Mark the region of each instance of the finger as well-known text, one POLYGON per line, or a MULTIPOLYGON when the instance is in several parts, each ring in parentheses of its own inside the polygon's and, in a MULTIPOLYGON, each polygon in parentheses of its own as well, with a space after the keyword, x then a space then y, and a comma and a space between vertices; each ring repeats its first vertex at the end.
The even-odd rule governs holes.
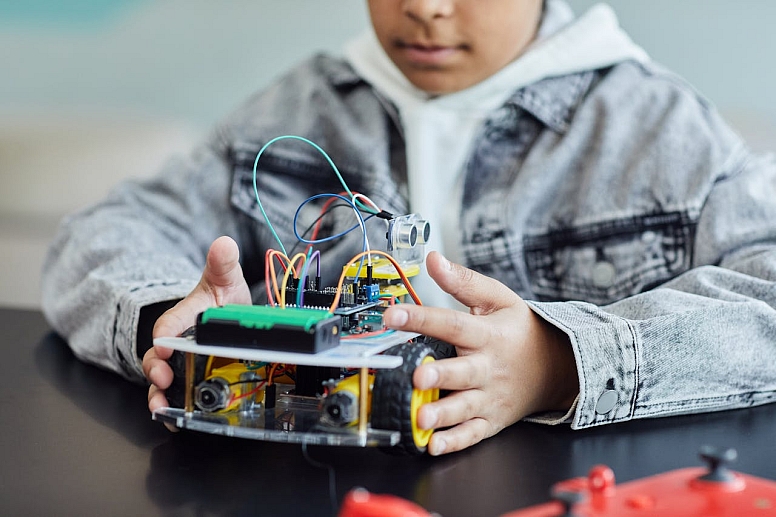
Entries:
POLYGON ((426 390, 435 388, 449 390, 461 390, 476 389, 482 387, 491 377, 489 361, 485 355, 477 353, 430 362, 418 366, 413 374, 413 383, 416 389, 426 390))
POLYGON ((492 330, 481 318, 462 312, 449 309, 421 306, 409 304, 401 304, 388 308, 383 316, 383 322, 389 328, 414 332, 434 337, 460 348, 467 349, 478 348, 479 344, 486 341, 492 330))
POLYGON ((154 350, 157 357, 164 360, 169 360, 173 353, 173 349, 161 346, 154 345, 151 350, 154 350))
MULTIPOLYGON (((210 286, 214 286, 224 289, 231 289, 241 287, 245 282, 241 266, 239 262, 239 249, 235 241, 231 238, 227 236, 221 236, 212 243, 207 256, 206 266, 203 275, 203 282, 210 286)), ((250 303, 249 299, 244 303, 250 303)))
POLYGON ((151 347, 145 354, 142 361, 142 368, 145 376, 148 378, 152 365, 155 364, 155 361, 160 358, 155 347, 151 347))
POLYGON ((208 253, 205 267, 200 282, 189 295, 157 319, 153 331, 153 337, 173 337, 177 336, 196 323, 197 315, 210 307, 234 303, 251 304, 250 290, 245 281, 239 259, 239 249, 235 241, 229 237, 223 235, 213 242, 208 253))
POLYGON ((158 357, 153 347, 147 351, 144 355, 142 362, 142 369, 144 374, 146 378, 148 378, 148 374, 150 370, 151 362, 154 359, 158 357))
POLYGON ((488 421, 480 418, 476 418, 462 423, 450 429, 443 431, 437 431, 432 434, 428 447, 428 453, 434 456, 459 451, 478 443, 484 439, 494 435, 496 431, 488 421))
POLYGON ((436 429, 454 426, 473 419, 483 417, 483 408, 487 407, 487 395, 481 390, 475 389, 455 392, 434 402, 422 405, 418 410, 417 419, 418 426, 422 429, 436 429))
POLYGON ((157 357, 153 357, 143 361, 143 368, 147 379, 154 385, 163 390, 168 388, 172 383, 174 375, 172 369, 167 361, 157 357))
POLYGON ((159 389, 157 386, 152 385, 149 387, 148 398, 148 406, 150 411, 152 412, 157 409, 164 407, 168 407, 169 405, 165 395, 164 391, 159 389))
POLYGON ((196 323, 197 315, 215 304, 211 296, 203 291, 198 284, 193 292, 159 317, 154 326, 152 334, 154 339, 161 337, 177 337, 187 329, 196 323))
MULTIPOLYGON (((169 406, 163 391, 154 386, 149 387, 148 402, 148 406, 151 413, 158 409, 169 406)), ((179 429, 172 425, 165 422, 164 424, 167 429, 173 432, 177 432, 179 429)))
POLYGON ((482 308, 481 312, 491 312, 501 308, 513 305, 518 297, 513 291, 500 282, 455 263, 449 261, 438 252, 434 251, 428 254, 426 261, 426 267, 430 277, 446 292, 451 295, 464 305, 471 308, 482 308))

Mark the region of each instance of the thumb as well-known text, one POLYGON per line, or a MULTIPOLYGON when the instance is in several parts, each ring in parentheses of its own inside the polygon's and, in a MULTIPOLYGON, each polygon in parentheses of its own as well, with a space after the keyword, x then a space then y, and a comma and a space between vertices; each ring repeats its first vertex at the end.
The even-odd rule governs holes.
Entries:
POLYGON ((196 323, 197 315, 210 307, 224 305, 230 303, 247 304, 251 303, 250 291, 244 278, 241 266, 239 262, 239 249, 235 241, 229 237, 221 236, 212 243, 208 253, 205 268, 199 282, 192 292, 158 319, 154 327, 153 338, 177 336, 196 323))
POLYGON ((200 283, 206 288, 212 290, 217 302, 221 290, 229 290, 238 287, 245 282, 241 266, 239 262, 239 249, 235 241, 227 236, 221 236, 212 243, 207 256, 206 265, 200 283))
POLYGON ((439 286, 443 290, 461 303, 470 308, 472 313, 489 313, 502 308, 513 305, 519 298, 517 294, 500 282, 460 265, 447 260, 443 255, 433 250, 426 258, 426 268, 430 276, 439 286))

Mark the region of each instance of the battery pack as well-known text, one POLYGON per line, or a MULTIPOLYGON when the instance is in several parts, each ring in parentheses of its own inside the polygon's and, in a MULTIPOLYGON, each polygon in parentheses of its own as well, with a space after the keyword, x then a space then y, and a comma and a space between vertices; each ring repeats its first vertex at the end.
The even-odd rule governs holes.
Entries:
POLYGON ((209 308, 198 316, 196 334, 197 344, 237 347, 304 353, 317 353, 335 347, 339 344, 341 317, 324 310, 291 307, 283 308, 272 306, 248 305, 227 305, 220 307, 209 308))

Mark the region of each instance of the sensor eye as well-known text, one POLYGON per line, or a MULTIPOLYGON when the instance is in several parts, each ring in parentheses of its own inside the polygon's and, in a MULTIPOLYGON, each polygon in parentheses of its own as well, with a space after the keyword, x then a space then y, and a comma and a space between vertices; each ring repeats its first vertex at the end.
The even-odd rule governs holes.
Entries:
POLYGON ((395 260, 404 267, 422 263, 425 257, 424 245, 429 241, 431 230, 429 221, 424 219, 418 214, 410 214, 392 218, 388 224, 387 241, 387 248, 395 260))
POLYGON ((418 238, 418 229, 413 223, 399 223, 396 228, 396 239, 395 246, 398 248, 412 248, 417 244, 418 238))
POLYGON ((426 244, 430 236, 430 231, 431 231, 429 222, 426 220, 419 220, 415 222, 415 228, 417 229, 418 235, 417 244, 426 244))

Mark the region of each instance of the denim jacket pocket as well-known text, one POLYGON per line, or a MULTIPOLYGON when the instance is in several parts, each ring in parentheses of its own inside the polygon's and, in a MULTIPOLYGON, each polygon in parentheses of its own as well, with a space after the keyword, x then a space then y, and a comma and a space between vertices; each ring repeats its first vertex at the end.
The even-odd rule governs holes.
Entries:
POLYGON ((524 239, 526 263, 532 291, 539 300, 550 301, 579 300, 602 305, 645 291, 665 282, 690 268, 697 218, 692 218, 688 212, 676 211, 609 220, 555 230, 541 234, 528 235, 524 239))

